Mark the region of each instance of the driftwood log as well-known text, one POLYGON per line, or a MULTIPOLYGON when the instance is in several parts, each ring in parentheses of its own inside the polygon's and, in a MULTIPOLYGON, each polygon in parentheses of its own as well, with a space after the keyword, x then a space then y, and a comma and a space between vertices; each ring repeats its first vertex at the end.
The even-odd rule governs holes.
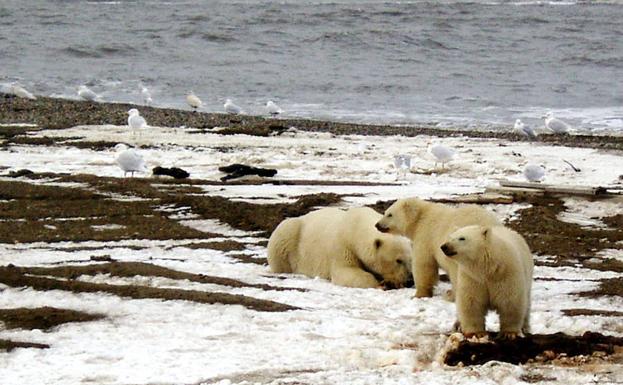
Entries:
POLYGON ((623 338, 604 335, 593 332, 587 332, 580 336, 572 336, 562 333, 529 335, 523 338, 518 338, 512 341, 493 339, 494 334, 490 334, 488 342, 475 342, 468 340, 460 341, 456 347, 446 352, 444 363, 451 366, 455 366, 460 364, 467 365, 479 365, 491 361, 500 361, 515 364, 524 363, 532 359, 550 360, 559 357, 591 356, 597 351, 604 355, 609 355, 615 353, 615 347, 623 347, 623 338))

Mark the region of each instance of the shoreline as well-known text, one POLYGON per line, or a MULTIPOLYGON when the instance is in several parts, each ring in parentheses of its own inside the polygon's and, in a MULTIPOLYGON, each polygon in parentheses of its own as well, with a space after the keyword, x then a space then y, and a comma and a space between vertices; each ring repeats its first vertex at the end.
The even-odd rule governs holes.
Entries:
MULTIPOLYGON (((414 137, 420 135, 443 137, 493 138, 521 142, 531 141, 510 131, 451 130, 421 126, 403 126, 349 123, 298 118, 275 118, 253 115, 229 115, 224 113, 206 112, 195 112, 187 110, 145 106, 123 103, 93 102, 45 97, 39 97, 35 100, 19 98, 12 95, 0 93, 0 136, 9 137, 30 131, 42 129, 65 129, 81 125, 127 125, 127 110, 138 107, 150 126, 173 127, 183 126, 200 130, 210 130, 215 127, 221 127, 220 134, 245 134, 259 136, 266 136, 278 134, 292 127, 305 131, 316 132, 327 132, 337 135, 365 135, 414 137), (23 127, 7 126, 20 123, 35 124, 38 127, 23 127)), ((623 136, 540 134, 535 143, 564 146, 614 150, 623 150, 623 136)))

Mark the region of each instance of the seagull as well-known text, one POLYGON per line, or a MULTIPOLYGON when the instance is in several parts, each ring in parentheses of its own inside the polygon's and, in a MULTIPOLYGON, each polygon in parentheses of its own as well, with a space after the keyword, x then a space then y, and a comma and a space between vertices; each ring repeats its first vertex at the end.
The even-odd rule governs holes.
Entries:
POLYGON ((141 130, 146 128, 147 127, 147 123, 145 119, 141 116, 138 110, 134 108, 133 108, 128 111, 129 118, 128 116, 128 125, 133 131, 133 135, 137 134, 136 133, 136 130, 141 130))
POLYGON ((397 171, 397 177, 399 177, 401 173, 405 178, 407 173, 410 169, 411 163, 411 156, 406 154, 400 154, 394 156, 394 165, 397 171))
POLYGON ((31 93, 18 84, 17 83, 13 83, 10 88, 10 93, 11 93, 16 96, 33 100, 36 100, 36 97, 31 93))
POLYGON ((189 94, 186 97, 186 101, 191 108, 193 108, 193 110, 197 111, 197 109, 201 107, 203 103, 200 98, 196 96, 192 90, 191 90, 189 94))
POLYGON ((231 114, 239 114, 243 112, 242 108, 237 105, 233 103, 231 99, 226 99, 226 101, 224 105, 225 112, 231 114))
POLYGON ((554 117, 552 111, 545 113, 547 114, 543 117, 545 120, 545 127, 555 134, 561 134, 566 133, 571 130, 570 125, 563 121, 559 119, 554 117))
POLYGON ((435 159, 435 167, 437 167, 437 163, 442 163, 442 170, 445 166, 445 163, 447 163, 453 159, 456 154, 455 150, 449 147, 445 146, 441 144, 435 144, 433 143, 428 146, 428 153, 432 155, 435 159))
POLYGON ((147 105, 151 105, 153 101, 151 95, 150 91, 144 86, 141 86, 141 94, 143 101, 144 104, 147 105))
POLYGON ((271 100, 269 100, 266 104, 266 109, 269 114, 275 116, 281 114, 283 111, 280 107, 271 100))
POLYGON ((146 166, 143 157, 132 148, 128 148, 125 144, 121 143, 115 146, 118 155, 115 160, 116 162, 124 173, 124 178, 129 172, 133 178, 135 172, 141 172, 146 171, 146 166))
POLYGON ((516 119, 514 126, 514 132, 520 135, 531 139, 535 139, 536 135, 534 131, 531 127, 525 125, 520 119, 516 119))
POLYGON ((523 170, 523 174, 528 181, 531 182, 539 182, 543 180, 545 176, 545 170, 543 166, 532 164, 527 164, 523 170))
POLYGON ((77 92, 79 96, 83 99, 87 101, 95 101, 99 96, 85 85, 80 85, 77 92))

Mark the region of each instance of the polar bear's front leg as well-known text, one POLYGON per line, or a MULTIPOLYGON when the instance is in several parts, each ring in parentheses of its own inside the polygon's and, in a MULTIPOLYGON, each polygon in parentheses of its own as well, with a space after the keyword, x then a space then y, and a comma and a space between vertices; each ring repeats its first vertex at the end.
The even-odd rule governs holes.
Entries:
POLYGON ((486 290, 480 283, 470 278, 464 274, 459 273, 457 278, 456 299, 457 314, 462 333, 467 337, 477 336, 480 337, 486 334, 485 322, 485 318, 488 308, 488 298, 486 290))
POLYGON ((331 279, 332 283, 342 286, 358 288, 377 288, 382 286, 373 275, 357 267, 339 266, 335 266, 331 272, 331 279))
POLYGON ((412 257, 413 259, 412 263, 413 273, 416 289, 415 297, 432 297, 433 293, 433 286, 437 283, 439 274, 437 261, 435 260, 434 255, 424 248, 414 243, 413 253, 412 257))

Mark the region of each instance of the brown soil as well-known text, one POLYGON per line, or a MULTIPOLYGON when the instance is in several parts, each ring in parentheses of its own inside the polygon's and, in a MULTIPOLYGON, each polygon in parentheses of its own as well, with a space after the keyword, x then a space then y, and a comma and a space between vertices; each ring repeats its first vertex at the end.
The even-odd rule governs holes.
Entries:
MULTIPOLYGON (((103 292, 135 299, 150 299, 183 300, 209 304, 241 305, 253 310, 274 312, 292 310, 296 310, 296 307, 272 301, 258 299, 246 296, 216 292, 208 292, 193 290, 169 289, 156 288, 137 285, 116 285, 100 284, 68 280, 62 280, 28 275, 29 268, 18 268, 10 265, 0 267, 0 282, 11 287, 30 287, 36 290, 62 290, 81 293, 103 292)), ((75 273, 68 269, 67 274, 75 273)))
POLYGON ((562 313, 567 316, 594 316, 617 317, 623 317, 623 312, 619 311, 598 310, 590 309, 562 309, 562 313))
POLYGON ((22 308, 0 309, 0 320, 7 329, 38 329, 47 330, 64 323, 77 322, 85 322, 103 319, 105 315, 97 314, 91 314, 73 310, 55 308, 51 307, 42 307, 40 308, 22 308))
POLYGON ((0 339, 0 351, 10 352, 14 349, 19 348, 29 348, 46 349, 51 347, 46 344, 33 343, 25 342, 20 342, 2 339, 0 339))
MULTIPOLYGON (((89 185, 98 192, 89 191, 79 188, 35 185, 18 181, 0 181, 0 199, 11 200, 0 204, 0 219, 21 219, 25 221, 0 221, 0 242, 8 243, 19 242, 95 241, 111 241, 131 238, 140 239, 195 239, 215 237, 219 234, 205 233, 180 224, 157 209, 165 205, 173 205, 179 207, 190 207, 194 213, 206 219, 217 219, 238 229, 264 232, 259 236, 269 234, 286 217, 303 215, 317 206, 326 206, 340 201, 340 196, 333 194, 321 194, 302 196, 294 203, 265 205, 242 202, 234 202, 222 197, 189 195, 199 191, 197 187, 170 184, 161 190, 151 185, 160 181, 152 179, 130 179, 100 178, 86 175, 68 176, 53 175, 61 182, 77 182, 89 185), (107 192, 146 198, 150 201, 120 201, 111 199, 101 193, 107 192), (114 224, 124 226, 117 229, 98 229, 91 226, 114 224), (72 217, 78 220, 65 220, 72 217)), ((213 246, 223 249, 230 245, 230 250, 241 250, 240 245, 233 242, 213 246)), ((39 178, 41 174, 31 176, 39 178)))
MULTIPOLYGON (((599 333, 587 332, 580 336, 571 336, 561 333, 546 335, 536 334, 510 341, 493 339, 488 343, 474 342, 467 340, 461 341, 456 349, 448 352, 444 361, 447 365, 454 366, 460 363, 467 365, 480 365, 492 360, 506 362, 514 364, 526 363, 530 360, 536 360, 542 362, 554 360, 561 357, 591 356, 594 352, 602 352, 606 354, 611 354, 615 352, 614 346, 623 347, 623 338, 619 337, 606 336, 599 333)), ((490 334, 490 338, 494 338, 494 334, 490 334)))
POLYGON ((13 272, 26 275, 50 276, 72 280, 82 275, 87 275, 108 274, 112 276, 123 277, 146 276, 168 278, 178 280, 186 280, 194 282, 220 285, 234 287, 245 287, 258 288, 264 290, 274 290, 278 291, 289 290, 305 291, 304 289, 279 287, 263 284, 249 284, 235 279, 182 272, 151 264, 138 262, 112 262, 105 263, 82 265, 69 265, 54 267, 23 267, 9 266, 13 272))
POLYGON ((190 249, 210 249, 222 251, 238 251, 246 249, 245 244, 231 240, 224 240, 226 241, 214 242, 205 242, 191 243, 182 246, 190 249))
MULTIPOLYGON (((210 129, 216 127, 224 127, 221 134, 233 134, 242 133, 263 136, 281 133, 287 128, 294 127, 302 130, 328 132, 338 135, 379 135, 386 136, 401 135, 411 137, 419 135, 432 135, 440 137, 455 136, 463 136, 485 138, 496 138, 517 141, 525 141, 526 139, 508 131, 474 131, 438 129, 427 127, 371 125, 318 121, 303 119, 275 119, 256 116, 233 116, 217 113, 199 113, 188 111, 140 106, 141 113, 152 126, 176 127, 185 126, 200 129, 210 129)), ((33 123, 42 128, 59 129, 68 128, 80 125, 99 125, 104 124, 127 125, 127 110, 137 107, 131 104, 99 103, 39 97, 34 101, 0 93, 0 136, 11 137, 29 130, 2 127, 1 123, 33 123)), ((552 135, 544 134, 539 136, 538 141, 551 144, 581 147, 616 149, 623 149, 623 137, 588 136, 580 135, 552 135)))
MULTIPOLYGON (((558 198, 551 196, 525 197, 525 199, 531 206, 518 212, 519 219, 509 222, 508 226, 522 234, 526 239, 533 252, 539 255, 556 255, 558 259, 554 262, 554 266, 561 266, 568 262, 583 264, 598 251, 608 248, 618 249, 622 247, 619 241, 623 241, 623 226, 614 227, 610 229, 588 229, 576 224, 563 222, 557 219, 557 215, 565 210, 563 202, 558 198)), ((596 264, 587 263, 586 267, 595 269, 601 267, 596 264)), ((611 261, 606 261, 612 266, 618 269, 620 265, 611 261)), ((610 217, 603 220, 610 222, 616 221, 616 217, 610 217)))

